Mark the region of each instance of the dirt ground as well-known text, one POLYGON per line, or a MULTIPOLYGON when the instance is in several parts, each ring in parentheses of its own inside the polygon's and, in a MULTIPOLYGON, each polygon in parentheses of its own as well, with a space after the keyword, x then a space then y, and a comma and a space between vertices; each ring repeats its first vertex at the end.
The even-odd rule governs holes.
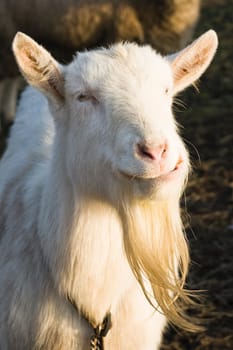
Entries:
POLYGON ((192 261, 190 276, 188 284, 190 288, 205 290, 202 294, 202 305, 199 310, 189 310, 194 313, 204 322, 205 331, 197 334, 191 334, 181 331, 177 332, 172 329, 167 330, 161 350, 233 350, 233 344, 233 190, 233 67, 232 63, 233 51, 233 44, 232 40, 233 28, 232 16, 233 12, 233 2, 228 0, 203 0, 202 13, 196 34, 200 34, 211 27, 218 32, 220 46, 216 56, 211 66, 198 84, 199 93, 191 88, 181 98, 186 107, 179 107, 176 113, 178 120, 184 128, 182 132, 191 154, 193 169, 183 203, 184 212, 188 211, 187 226, 187 235, 189 239, 192 261))

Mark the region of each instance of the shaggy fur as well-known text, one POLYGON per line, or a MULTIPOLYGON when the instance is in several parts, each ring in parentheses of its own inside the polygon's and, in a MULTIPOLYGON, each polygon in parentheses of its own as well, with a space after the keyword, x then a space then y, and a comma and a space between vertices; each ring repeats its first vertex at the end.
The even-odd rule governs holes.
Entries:
POLYGON ((112 326, 103 342, 107 350, 158 349, 166 320, 192 331, 195 327, 184 313, 184 306, 189 301, 189 294, 184 288, 189 260, 187 245, 183 232, 179 209, 179 200, 187 178, 189 166, 188 155, 180 136, 171 110, 173 94, 188 86, 200 76, 210 63, 217 46, 216 33, 209 31, 190 46, 175 56, 164 58, 147 46, 141 48, 135 44, 119 44, 112 47, 78 54, 69 66, 60 66, 47 51, 22 33, 17 34, 12 47, 21 71, 30 84, 43 93, 28 87, 22 96, 6 153, 0 164, 0 348, 5 350, 22 349, 71 350, 75 349, 88 350, 93 328, 101 323, 107 312, 111 312, 112 326))

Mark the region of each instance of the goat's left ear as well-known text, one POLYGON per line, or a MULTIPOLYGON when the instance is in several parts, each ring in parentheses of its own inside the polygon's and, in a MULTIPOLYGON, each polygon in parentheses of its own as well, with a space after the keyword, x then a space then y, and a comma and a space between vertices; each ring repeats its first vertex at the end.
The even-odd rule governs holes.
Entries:
POLYGON ((174 82, 173 93, 174 95, 181 91, 193 83, 202 75, 209 65, 215 54, 218 44, 218 39, 216 34, 214 30, 210 30, 201 36, 190 45, 181 51, 174 55, 168 56, 168 60, 170 61, 173 73, 173 78, 174 82))
POLYGON ((57 103, 61 103, 64 99, 64 79, 61 70, 58 63, 50 54, 50 53, 28 36, 20 32, 18 32, 14 38, 12 48, 18 64, 20 70, 23 75, 29 84, 33 86, 39 90, 50 98, 57 103))

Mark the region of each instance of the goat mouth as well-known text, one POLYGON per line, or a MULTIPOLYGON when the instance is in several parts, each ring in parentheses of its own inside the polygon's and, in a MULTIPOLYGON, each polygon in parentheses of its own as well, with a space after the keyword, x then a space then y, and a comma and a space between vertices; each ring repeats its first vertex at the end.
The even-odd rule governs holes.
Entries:
POLYGON ((161 180, 165 181, 176 177, 183 167, 184 165, 184 161, 181 159, 180 158, 172 170, 167 171, 163 173, 159 173, 158 175, 148 174, 144 174, 140 175, 136 174, 132 174, 125 171, 120 170, 119 173, 129 180, 134 181, 132 180, 151 181, 157 181, 161 180))
POLYGON ((160 179, 165 181, 176 177, 184 167, 184 161, 180 158, 173 169, 165 173, 160 175, 159 178, 160 179))

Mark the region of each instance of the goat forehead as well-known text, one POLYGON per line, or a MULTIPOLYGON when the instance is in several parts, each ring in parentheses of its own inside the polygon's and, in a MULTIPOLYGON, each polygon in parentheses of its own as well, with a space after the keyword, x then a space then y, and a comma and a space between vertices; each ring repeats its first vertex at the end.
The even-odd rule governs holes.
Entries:
POLYGON ((166 59, 161 56, 148 46, 139 47, 137 44, 117 44, 107 49, 101 49, 88 52, 84 52, 77 55, 75 59, 68 68, 67 78, 68 84, 72 90, 79 89, 81 83, 84 87, 101 90, 107 87, 110 89, 116 89, 129 90, 144 87, 155 89, 162 89, 168 87, 172 84, 172 75, 170 66, 166 59))

